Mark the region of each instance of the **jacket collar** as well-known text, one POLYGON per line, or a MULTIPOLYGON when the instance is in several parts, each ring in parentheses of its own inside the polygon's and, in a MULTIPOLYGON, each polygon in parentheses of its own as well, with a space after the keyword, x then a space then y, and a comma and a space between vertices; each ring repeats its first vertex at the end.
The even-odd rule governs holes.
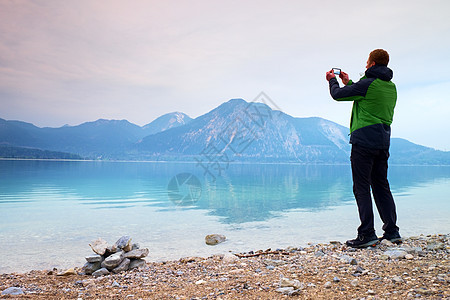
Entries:
POLYGON ((393 71, 385 65, 376 64, 366 70, 365 74, 367 78, 378 78, 385 81, 390 81, 393 77, 393 71))

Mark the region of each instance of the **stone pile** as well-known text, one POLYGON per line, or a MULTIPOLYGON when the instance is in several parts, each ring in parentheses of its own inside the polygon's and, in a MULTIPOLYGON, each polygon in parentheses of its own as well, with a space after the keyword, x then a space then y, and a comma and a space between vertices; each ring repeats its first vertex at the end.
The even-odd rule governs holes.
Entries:
POLYGON ((139 244, 133 243, 132 245, 130 236, 122 236, 115 244, 111 245, 101 238, 99 238, 89 244, 95 254, 90 255, 85 258, 87 262, 82 268, 82 272, 87 275, 100 276, 112 273, 118 273, 136 268, 141 268, 146 266, 146 262, 143 258, 147 256, 150 251, 146 248, 140 249, 139 244))

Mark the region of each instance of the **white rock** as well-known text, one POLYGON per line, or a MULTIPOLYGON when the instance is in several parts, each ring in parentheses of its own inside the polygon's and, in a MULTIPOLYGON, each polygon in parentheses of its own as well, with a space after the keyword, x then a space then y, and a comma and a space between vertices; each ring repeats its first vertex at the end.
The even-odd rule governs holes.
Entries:
POLYGON ((100 255, 104 255, 107 247, 108 247, 108 243, 104 240, 101 238, 99 238, 97 239, 89 244, 89 245, 94 252, 100 255))
POLYGON ((206 281, 202 279, 197 281, 196 280, 195 284, 198 285, 206 283, 206 281))
POLYGON ((287 295, 293 292, 294 290, 294 288, 292 287, 281 287, 277 289, 276 288, 276 292, 277 292, 287 295))
POLYGON ((229 253, 226 253, 223 257, 222 262, 227 264, 231 264, 236 262, 239 261, 239 258, 233 254, 229 253))
POLYGON ((109 256, 101 263, 101 267, 104 268, 106 268, 110 270, 116 267, 122 262, 123 258, 123 253, 122 251, 113 254, 109 256))
POLYGON ((97 254, 92 254, 94 255, 86 256, 85 258, 87 262, 92 263, 100 262, 104 259, 103 258, 101 255, 97 254))
POLYGON ((385 246, 390 247, 394 246, 394 244, 390 241, 386 239, 383 239, 380 243, 380 244, 385 246))
POLYGON ((294 279, 291 279, 283 277, 283 278, 280 279, 280 287, 293 287, 294 289, 298 289, 303 288, 303 284, 298 280, 294 279))
POLYGON ((384 255, 386 255, 390 257, 388 258, 395 259, 399 259, 406 258, 404 257, 408 254, 405 250, 401 249, 391 249, 386 251, 385 250, 384 255))
POLYGON ((144 257, 148 256, 149 252, 149 249, 147 248, 141 248, 143 249, 138 249, 132 250, 128 252, 127 251, 124 255, 125 258, 136 259, 144 258, 144 257))
POLYGON ((55 275, 59 276, 62 276, 77 275, 76 271, 72 268, 70 268, 57 274, 55 275))
POLYGON ((17 287, 10 287, 2 291, 1 295, 19 295, 24 294, 23 290, 21 288, 17 287))

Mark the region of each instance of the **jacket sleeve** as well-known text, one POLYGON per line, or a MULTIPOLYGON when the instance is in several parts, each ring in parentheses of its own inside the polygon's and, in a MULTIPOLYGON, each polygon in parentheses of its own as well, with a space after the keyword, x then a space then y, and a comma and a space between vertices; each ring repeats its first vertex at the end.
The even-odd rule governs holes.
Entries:
POLYGON ((345 86, 341 88, 336 78, 330 78, 329 83, 330 93, 333 99, 337 101, 356 101, 360 100, 364 98, 367 92, 369 86, 373 80, 369 79, 363 79, 355 83, 352 82, 345 86))

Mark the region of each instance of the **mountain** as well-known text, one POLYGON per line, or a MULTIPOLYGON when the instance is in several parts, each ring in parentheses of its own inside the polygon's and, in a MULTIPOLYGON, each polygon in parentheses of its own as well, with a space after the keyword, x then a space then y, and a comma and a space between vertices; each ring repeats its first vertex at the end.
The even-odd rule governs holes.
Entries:
MULTIPOLYGON (((304 118, 296 118, 279 111, 273 110, 264 103, 249 103, 241 99, 232 99, 209 112, 193 120, 186 125, 148 136, 138 142, 128 154, 136 159, 151 160, 194 160, 203 165, 215 164, 216 169, 234 161, 285 162, 334 164, 339 163, 348 164, 351 146, 349 144, 349 129, 336 123, 318 117, 304 118)), ((450 153, 436 150, 415 144, 403 139, 393 138, 391 142, 391 164, 425 164, 450 165, 450 153)))
POLYGON ((232 99, 206 114, 197 118, 186 125, 148 136, 136 144, 136 152, 148 159, 175 159, 182 155, 184 159, 210 155, 221 156, 220 160, 234 161, 239 160, 286 161, 326 163, 335 163, 348 162, 349 149, 347 135, 349 129, 327 120, 319 118, 295 118, 279 111, 274 111, 264 103, 249 103, 241 99, 232 99))
POLYGON ((71 153, 75 153, 83 157, 93 159, 124 159, 123 150, 152 132, 156 132, 165 128, 176 127, 179 122, 188 122, 190 119, 187 115, 179 113, 171 113, 161 117, 155 125, 149 124, 143 127, 131 123, 126 120, 109 120, 101 119, 92 122, 88 122, 75 126, 70 126, 66 125, 58 128, 41 128, 29 123, 18 121, 8 121, 0 118, 0 144, 12 146, 71 153))
POLYGON ((17 121, 7 121, 0 118, 0 143, 12 146, 37 148, 38 149, 74 153, 87 158, 114 158, 122 152, 121 149, 143 137, 142 128, 125 120, 108 120, 100 119, 93 122, 89 122, 76 126, 65 126, 58 128, 40 128, 28 123, 17 121))
MULTIPOLYGON (((58 128, 40 128, 25 122, 0 120, 0 145, 31 148, 76 154, 85 158, 115 160, 119 159, 136 160, 183 160, 196 161, 201 165, 213 166, 220 168, 235 161, 279 162, 334 164, 348 164, 350 152, 349 137, 349 129, 328 120, 316 117, 306 118, 295 118, 281 111, 273 110, 264 103, 247 102, 241 99, 232 99, 207 113, 194 119, 177 112, 164 115, 141 127, 124 120, 99 120, 75 126, 65 126, 58 128)), ((429 164, 450 165, 450 152, 439 151, 412 143, 404 139, 392 138, 391 143, 391 164, 429 164)))
POLYGON ((180 112, 172 112, 174 113, 169 113, 161 116, 156 119, 150 123, 142 127, 145 134, 145 136, 161 132, 171 128, 174 128, 180 126, 185 125, 192 121, 192 118, 185 114, 180 112))
POLYGON ((412 164, 421 165, 450 165, 450 151, 441 151, 431 148, 415 144, 407 140, 399 138, 392 138, 391 140, 390 155, 390 161, 396 164, 403 164, 408 165, 412 164))

